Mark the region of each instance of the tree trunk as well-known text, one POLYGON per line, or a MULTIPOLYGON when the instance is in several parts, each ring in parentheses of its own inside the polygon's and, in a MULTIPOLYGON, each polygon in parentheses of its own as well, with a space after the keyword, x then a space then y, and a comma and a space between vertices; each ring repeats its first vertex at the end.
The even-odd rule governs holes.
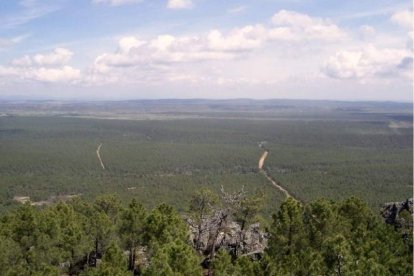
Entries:
POLYGON ((130 247, 129 262, 128 266, 128 270, 132 271, 134 268, 134 260, 135 262, 134 257, 135 251, 134 247, 130 247))
POLYGON ((200 247, 201 247, 200 243, 202 232, 202 223, 200 222, 198 226, 198 234, 196 240, 196 251, 200 251, 200 247))
POLYGON ((198 229, 198 235, 196 239, 196 251, 199 251, 200 249, 200 244, 201 236, 203 231, 202 230, 203 216, 204 218, 203 212, 204 214, 204 208, 201 208, 199 217, 198 220, 199 218, 198 229))
POLYGON ((136 254, 136 252, 135 248, 133 248, 132 261, 132 271, 136 270, 135 269, 136 254))
POLYGON ((97 237, 95 240, 95 257, 98 258, 98 248, 99 242, 97 237))
POLYGON ((340 255, 337 256, 338 264, 338 275, 341 276, 342 274, 341 266, 342 256, 340 255))

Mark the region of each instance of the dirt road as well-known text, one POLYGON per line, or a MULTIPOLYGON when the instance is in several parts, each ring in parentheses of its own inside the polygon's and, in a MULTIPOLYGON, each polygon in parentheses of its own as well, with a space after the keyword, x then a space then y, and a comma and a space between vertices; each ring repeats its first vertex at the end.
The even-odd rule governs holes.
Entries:
POLYGON ((105 167, 101 158, 100 154, 100 150, 103 144, 102 143, 100 144, 99 145, 96 151, 97 157, 103 170, 105 170, 105 167))
POLYGON ((268 151, 266 150, 265 150, 261 157, 260 157, 258 165, 259 170, 262 170, 264 165, 265 159, 266 159, 268 155, 268 151))
POLYGON ((258 163, 258 167, 261 173, 270 181, 272 185, 283 193, 287 198, 290 197, 291 197, 296 200, 288 191, 274 180, 268 173, 264 168, 264 163, 269 153, 266 149, 261 156, 258 163))
POLYGON ((281 191, 286 197, 287 198, 291 197, 293 198, 291 194, 284 188, 277 183, 276 181, 271 178, 265 170, 261 170, 261 173, 270 181, 272 185, 281 191))

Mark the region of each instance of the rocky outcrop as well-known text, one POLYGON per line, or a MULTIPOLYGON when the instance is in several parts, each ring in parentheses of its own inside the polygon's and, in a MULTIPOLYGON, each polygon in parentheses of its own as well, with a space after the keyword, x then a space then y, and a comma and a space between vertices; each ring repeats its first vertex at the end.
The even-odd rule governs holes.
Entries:
POLYGON ((381 214, 384 219, 386 223, 393 225, 397 227, 401 227, 402 225, 400 224, 412 224, 408 226, 413 227, 412 223, 413 209, 413 199, 412 198, 406 200, 402 202, 395 202, 385 203, 382 208, 381 210, 381 214), (407 217, 408 213, 410 217, 407 217), (411 221, 410 219, 411 216, 411 221))
POLYGON ((260 229, 260 224, 258 223, 253 224, 243 230, 239 224, 233 221, 227 221, 218 229, 215 226, 215 221, 205 220, 200 227, 204 230, 200 232, 200 239, 197 238, 199 234, 199 229, 189 220, 187 220, 190 230, 190 238, 193 244, 194 248, 196 248, 206 256, 209 254, 214 246, 216 251, 221 248, 225 249, 230 252, 233 256, 248 255, 254 258, 260 258, 266 248, 268 239, 268 234, 264 232, 260 229), (218 230, 218 235, 215 239, 215 234, 218 230), (196 244, 199 239, 198 245, 196 244))

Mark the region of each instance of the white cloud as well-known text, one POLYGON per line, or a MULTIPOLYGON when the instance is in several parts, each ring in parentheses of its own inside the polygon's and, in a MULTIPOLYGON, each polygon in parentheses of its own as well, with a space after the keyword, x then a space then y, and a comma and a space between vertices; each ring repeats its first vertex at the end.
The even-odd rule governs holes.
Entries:
POLYGON ((135 4, 143 2, 143 0, 93 0, 92 2, 95 4, 105 4, 113 6, 118 6, 131 4, 135 4))
POLYGON ((292 11, 281 10, 274 15, 271 20, 274 25, 279 27, 272 30, 274 34, 274 38, 282 39, 287 36, 294 40, 320 39, 325 40, 336 40, 346 38, 346 32, 341 29, 330 20, 316 17, 311 17, 308 15, 292 11))
POLYGON ((118 50, 113 53, 103 53, 96 58, 85 79, 86 83, 101 84, 105 84, 113 82, 118 83, 143 83, 146 85, 181 79, 183 80, 183 75, 198 75, 196 72, 202 67, 201 62, 211 62, 231 59, 235 57, 234 52, 218 51, 209 48, 206 37, 190 36, 183 36, 161 35, 147 41, 143 41, 129 37, 120 39, 119 45, 126 41, 142 41, 135 47, 124 47, 118 46, 118 50), (189 67, 193 68, 193 73, 183 73, 182 71, 189 67), (193 65, 197 62, 197 66, 193 65))
POLYGON ((0 64, 0 78, 3 77, 9 78, 10 80, 10 77, 17 76, 19 72, 19 68, 12 67, 8 67, 2 66, 0 64))
POLYGON ((345 32, 328 20, 310 17, 296 12, 281 11, 272 18, 273 26, 268 26, 260 24, 249 25, 224 32, 219 30, 212 30, 204 34, 189 36, 160 35, 150 40, 142 40, 132 36, 121 38, 118 43, 118 50, 114 53, 105 53, 98 56, 95 61, 96 72, 108 71, 109 67, 128 67, 141 66, 145 64, 159 64, 182 63, 206 61, 225 60, 241 57, 246 53, 262 48, 267 44, 287 41, 292 42, 307 42, 311 40, 340 40, 346 36, 345 32))
POLYGON ((401 26, 411 30, 413 29, 413 11, 411 10, 402 10, 404 11, 399 11, 393 14, 390 19, 391 19, 391 21, 401 26))
POLYGON ((10 79, 23 81, 27 80, 45 82, 73 82, 81 79, 81 72, 79 70, 67 65, 73 54, 70 50, 62 48, 56 48, 52 53, 42 54, 37 54, 33 56, 26 55, 20 58, 15 59, 10 62, 10 66, 0 66, 0 77, 6 77, 10 79))
POLYGON ((12 60, 11 64, 14 66, 23 67, 28 67, 32 65, 32 60, 30 56, 27 55, 23 56, 23 57, 12 60))
MULTIPOLYGON (((274 48, 273 52, 277 55, 287 43, 295 43, 295 46, 288 55, 297 57, 300 50, 312 43, 319 45, 322 41, 332 43, 339 41, 347 37, 347 33, 327 19, 316 18, 290 11, 281 11, 272 18, 272 24, 261 24, 249 25, 225 31, 215 29, 201 34, 190 36, 177 36, 166 34, 144 40, 133 36, 129 36, 119 39, 117 50, 112 52, 103 53, 96 58, 85 79, 94 83, 107 83, 111 80, 115 82, 131 82, 142 80, 161 82, 161 78, 165 81, 189 79, 188 75, 195 80, 211 81, 213 77, 205 78, 202 74, 210 74, 202 69, 217 63, 229 61, 229 65, 237 60, 242 60, 260 53, 260 51, 270 47, 274 48)), ((250 68, 244 68, 243 77, 235 75, 229 78, 217 75, 216 79, 226 79, 225 83, 273 83, 275 76, 270 72, 266 72, 269 68, 258 65, 257 77, 247 76, 250 68)), ((232 72, 242 72, 238 68, 232 72)))
MULTIPOLYGON (((178 41, 174 36, 170 35, 160 35, 155 39, 151 41, 149 45, 150 47, 160 51, 166 51, 173 46, 173 45, 178 43, 178 41)), ((184 42, 185 38, 180 41, 184 42)))
POLYGON ((257 24, 259 25, 249 25, 242 28, 235 29, 226 34, 221 33, 219 30, 214 30, 210 31, 207 37, 208 47, 214 50, 219 51, 230 51, 247 50, 257 48, 261 46, 266 40, 268 35, 268 31, 263 25, 257 24))
POLYGON ((46 54, 38 54, 36 55, 32 58, 35 63, 41 66, 60 65, 61 65, 65 64, 69 62, 73 54, 74 53, 69 50, 64 48, 56 48, 52 53, 46 54))
POLYGON ((94 65, 99 72, 108 71, 108 67, 119 67, 150 66, 159 64, 182 63, 194 62, 208 60, 229 59, 235 56, 231 53, 223 52, 208 46, 208 38, 195 36, 194 37, 184 36, 178 37, 170 35, 160 35, 148 41, 139 40, 134 37, 129 37, 121 38, 118 43, 118 50, 114 53, 105 53, 98 56, 95 60, 94 65))
POLYGON ((11 79, 23 81, 27 80, 32 81, 48 82, 52 83, 59 82, 70 82, 79 81, 81 77, 81 71, 70 66, 63 66, 51 68, 49 67, 8 67, 0 66, 0 78, 5 77, 11 79))
MULTIPOLYGON (((68 65, 73 55, 72 51, 62 48, 57 48, 49 53, 41 53, 12 60, 9 66, 2 66, 0 72, 2 76, 10 76, 16 80, 27 80, 47 82, 82 82, 88 84, 151 82, 192 79, 198 82, 202 80, 206 82, 225 83, 269 83, 274 81, 274 75, 268 70, 274 70, 268 65, 261 65, 255 61, 255 65, 259 70, 249 76, 250 67, 237 66, 223 75, 217 73, 215 77, 209 75, 210 66, 222 68, 221 62, 229 67, 238 60, 242 63, 262 50, 271 47, 278 50, 273 50, 275 55, 284 48, 280 44, 287 42, 296 44, 292 52, 299 51, 311 41, 318 43, 322 41, 339 40, 346 36, 346 32, 327 19, 317 18, 295 12, 282 10, 273 16, 270 24, 262 24, 248 25, 228 30, 211 30, 200 34, 189 36, 176 36, 168 34, 160 35, 147 39, 130 36, 121 37, 118 41, 118 46, 115 51, 102 53, 96 57, 92 65, 82 74, 79 70, 68 65)), ((132 0, 94 0, 95 3, 105 3, 111 5, 132 4, 132 0)), ((192 1, 169 1, 170 8, 182 8, 192 6, 192 1)), ((30 5, 31 1, 26 1, 25 5, 30 5)))
POLYGON ((32 74, 32 78, 35 80, 46 82, 69 82, 77 80, 79 80, 81 76, 80 70, 74 68, 69 66, 62 66, 64 67, 54 68, 46 68, 42 67, 34 70, 34 71, 30 73, 32 74))
MULTIPOLYGON (((0 66, 0 80, 74 83, 90 86, 105 85, 139 87, 155 86, 160 87, 169 87, 178 84, 185 88, 187 84, 207 88, 230 86, 241 88, 279 85, 284 82, 292 86, 296 83, 314 83, 317 87, 320 81, 336 83, 333 79, 353 79, 361 82, 385 79, 401 82, 409 77, 412 66, 412 51, 402 46, 403 42, 398 36, 383 32, 370 26, 353 27, 349 29, 343 29, 331 20, 291 11, 282 10, 278 12, 267 22, 237 27, 232 29, 215 29, 190 35, 179 35, 165 34, 150 36, 126 36, 118 38, 113 50, 104 51, 97 55, 88 67, 81 71, 68 65, 74 53, 67 49, 59 48, 49 53, 42 53, 13 60, 6 66, 0 66)), ((104 2, 111 5, 110 1, 104 2)))
POLYGON ((48 53, 38 54, 31 56, 26 55, 20 58, 15 59, 10 62, 14 66, 21 66, 26 67, 34 65, 39 66, 55 66, 64 65, 68 63, 71 59, 73 55, 73 52, 67 49, 63 48, 55 48, 52 52, 48 53))
POLYGON ((323 20, 317 18, 317 19, 311 17, 305 14, 300 13, 292 11, 282 10, 281 10, 274 15, 271 20, 273 24, 278 25, 284 25, 297 26, 304 27, 312 25, 317 24, 323 23, 323 20))
POLYGON ((146 42, 138 39, 132 36, 128 36, 130 37, 125 37, 119 40, 119 48, 121 52, 128 52, 132 49, 134 49, 139 48, 139 47, 144 45, 146 42))
POLYGON ((167 5, 168 8, 173 9, 187 9, 192 8, 193 5, 192 0, 168 0, 167 5))
POLYGON ((363 80, 375 78, 390 78, 397 77, 412 78, 412 62, 413 64, 412 52, 404 49, 397 49, 387 48, 379 49, 372 45, 368 45, 358 50, 346 50, 337 52, 335 55, 329 58, 322 68, 322 72, 329 77, 339 79, 356 79, 363 80))

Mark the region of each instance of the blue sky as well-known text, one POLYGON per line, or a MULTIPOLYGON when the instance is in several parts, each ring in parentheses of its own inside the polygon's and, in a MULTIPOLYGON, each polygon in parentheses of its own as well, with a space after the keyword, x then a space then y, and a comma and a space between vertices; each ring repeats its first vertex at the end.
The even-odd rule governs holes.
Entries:
POLYGON ((413 21, 411 1, 375 1, 249 0, 243 1, 183 0, 0 0, 0 98, 11 97, 66 99, 195 98, 279 98, 412 101, 413 61, 413 21))

